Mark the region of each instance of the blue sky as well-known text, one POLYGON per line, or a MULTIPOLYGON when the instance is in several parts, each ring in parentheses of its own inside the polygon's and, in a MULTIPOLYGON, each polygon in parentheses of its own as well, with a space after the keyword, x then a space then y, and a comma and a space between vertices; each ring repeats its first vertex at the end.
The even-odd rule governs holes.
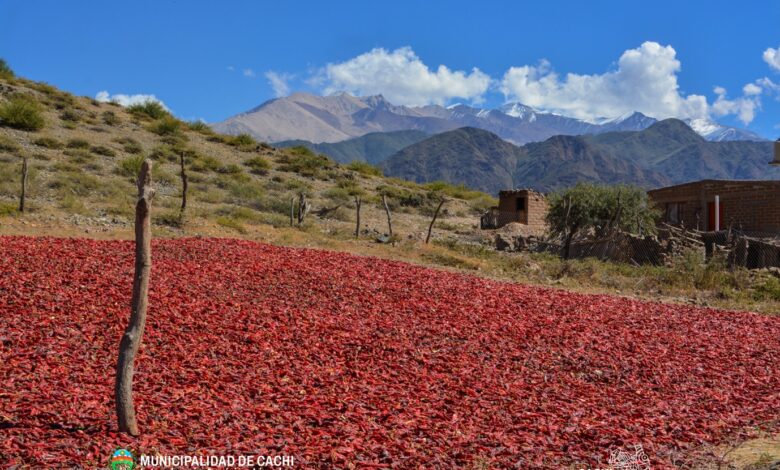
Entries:
POLYGON ((780 134, 780 2, 655 2, 557 1, 531 2, 418 1, 268 2, 142 1, 122 2, 0 0, 0 54, 19 75, 48 82, 79 95, 154 95, 181 117, 216 121, 251 108, 285 91, 382 93, 396 103, 412 104, 465 102, 493 106, 517 99, 539 108, 590 119, 620 114, 634 108, 657 117, 709 117, 774 137, 780 134), (276 78, 276 89, 268 78, 276 78))

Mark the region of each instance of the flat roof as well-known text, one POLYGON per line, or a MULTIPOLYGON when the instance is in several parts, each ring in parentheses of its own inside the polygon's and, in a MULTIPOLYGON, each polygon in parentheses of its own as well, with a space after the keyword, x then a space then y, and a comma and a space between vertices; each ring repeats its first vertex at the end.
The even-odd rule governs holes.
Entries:
POLYGON ((758 183, 763 184, 775 184, 780 185, 780 180, 738 180, 716 179, 705 179, 703 180, 693 181, 674 185, 657 188, 647 191, 648 193, 652 193, 658 191, 672 189, 687 186, 698 185, 712 183, 735 184, 754 184, 758 183))

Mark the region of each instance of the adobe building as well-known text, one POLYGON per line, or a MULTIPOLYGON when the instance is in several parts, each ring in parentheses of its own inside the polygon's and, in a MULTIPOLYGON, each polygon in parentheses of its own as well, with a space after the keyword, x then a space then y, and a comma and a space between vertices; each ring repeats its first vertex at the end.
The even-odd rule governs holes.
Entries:
MULTIPOLYGON (((716 223, 721 231, 731 228, 748 232, 758 232, 768 234, 780 234, 780 181, 702 180, 648 191, 648 195, 652 203, 662 211, 662 220, 670 224, 705 231, 716 231, 716 223)), ((780 147, 778 142, 775 147, 780 147)))
POLYGON ((543 231, 546 227, 545 219, 548 209, 548 204, 545 195, 531 189, 515 189, 513 190, 503 190, 499 192, 499 205, 490 209, 482 218, 482 229, 499 228, 510 223, 515 222, 543 231))

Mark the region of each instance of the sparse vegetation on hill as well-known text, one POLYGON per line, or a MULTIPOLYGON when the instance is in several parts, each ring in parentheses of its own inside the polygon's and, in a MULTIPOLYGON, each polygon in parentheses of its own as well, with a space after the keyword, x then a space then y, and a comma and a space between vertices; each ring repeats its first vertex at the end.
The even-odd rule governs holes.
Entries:
POLYGON ((489 195, 447 185, 422 185, 382 177, 380 169, 362 161, 344 166, 303 146, 278 150, 245 134, 230 136, 218 134, 203 122, 183 122, 172 115, 158 102, 150 101, 126 107, 74 96, 45 84, 17 78, 0 88, 0 109, 6 110, 0 130, 0 172, 9 176, 0 188, 0 201, 10 204, 17 196, 18 156, 31 156, 31 170, 37 175, 28 188, 30 208, 25 220, 48 218, 85 224, 105 224, 107 230, 131 225, 133 181, 144 158, 152 158, 156 163, 153 177, 158 193, 157 210, 153 223, 172 234, 214 230, 248 236, 263 226, 289 226, 291 200, 305 194, 316 214, 300 227, 310 233, 318 232, 345 237, 354 231, 354 211, 342 210, 352 205, 357 194, 363 199, 362 230, 378 235, 385 226, 384 206, 379 202, 380 187, 391 208, 400 208, 396 223, 398 232, 413 237, 425 230, 439 192, 455 199, 443 217, 451 223, 439 233, 471 230, 485 201, 496 203, 489 195), (180 160, 183 154, 189 178, 189 208, 185 221, 173 216, 181 193, 180 160))

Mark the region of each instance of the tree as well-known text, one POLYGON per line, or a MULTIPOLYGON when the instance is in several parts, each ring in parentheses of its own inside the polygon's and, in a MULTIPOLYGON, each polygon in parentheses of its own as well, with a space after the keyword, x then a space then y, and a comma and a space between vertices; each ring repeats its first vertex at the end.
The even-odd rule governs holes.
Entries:
POLYGON ((121 341, 116 373, 115 398, 119 431, 135 436, 139 435, 132 394, 132 387, 135 357, 140 346, 145 325, 148 301, 149 276, 151 268, 151 201, 154 195, 154 191, 151 186, 151 160, 144 160, 137 180, 138 194, 135 221, 135 272, 133 286, 130 319, 121 341))
POLYGON ((0 58, 0 78, 5 79, 10 79, 14 78, 15 74, 14 73, 10 67, 4 59, 0 58))
POLYGON ((575 186, 548 196, 549 208, 546 218, 552 235, 564 237, 563 256, 569 258, 572 239, 579 233, 591 230, 596 236, 604 236, 614 229, 632 233, 655 233, 658 212, 651 207, 646 192, 640 188, 628 185, 619 185, 611 186, 588 183, 579 183, 575 186))
POLYGON ((391 214, 386 198, 386 196, 383 192, 381 195, 381 200, 385 210, 387 218, 388 228, 389 233, 388 234, 391 238, 392 240, 393 235, 392 222, 391 218, 391 214))
POLYGON ((361 222, 360 218, 360 214, 362 202, 361 198, 358 194, 353 197, 355 198, 356 210, 356 215, 355 238, 359 238, 360 222, 361 222))

